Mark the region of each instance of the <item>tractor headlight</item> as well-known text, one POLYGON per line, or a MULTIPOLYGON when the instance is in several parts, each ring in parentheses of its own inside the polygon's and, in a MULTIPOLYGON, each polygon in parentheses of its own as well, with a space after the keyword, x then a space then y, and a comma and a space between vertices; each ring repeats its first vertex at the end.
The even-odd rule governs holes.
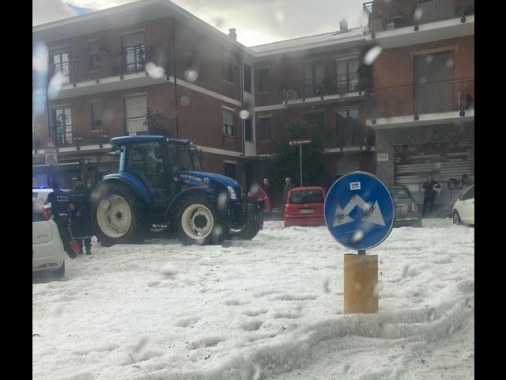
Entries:
POLYGON ((234 200, 237 200, 238 198, 234 188, 230 186, 227 186, 228 191, 230 195, 230 198, 234 200))

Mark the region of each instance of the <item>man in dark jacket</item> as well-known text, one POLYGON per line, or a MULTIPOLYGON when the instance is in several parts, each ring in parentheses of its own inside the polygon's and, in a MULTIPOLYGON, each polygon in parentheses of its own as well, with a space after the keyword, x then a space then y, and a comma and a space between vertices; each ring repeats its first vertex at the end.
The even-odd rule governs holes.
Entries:
POLYGON ((76 239, 80 248, 80 254, 84 253, 82 252, 84 247, 87 255, 91 255, 91 238, 93 234, 91 220, 90 191, 84 185, 80 178, 76 177, 72 178, 73 189, 70 195, 70 201, 73 207, 71 205, 71 227, 72 233, 76 239))
POLYGON ((53 180, 52 188, 53 186, 53 191, 49 193, 47 198, 44 202, 45 205, 51 202, 51 210, 53 219, 57 225, 58 229, 64 248, 71 259, 75 258, 76 256, 70 245, 71 238, 69 231, 69 218, 70 198, 68 194, 61 190, 59 183, 53 180))
POLYGON ((422 188, 424 191, 424 200, 422 210, 422 216, 426 216, 430 214, 434 211, 434 205, 436 196, 439 192, 441 190, 441 186, 438 182, 433 179, 432 175, 428 175, 426 181, 422 184, 422 188))

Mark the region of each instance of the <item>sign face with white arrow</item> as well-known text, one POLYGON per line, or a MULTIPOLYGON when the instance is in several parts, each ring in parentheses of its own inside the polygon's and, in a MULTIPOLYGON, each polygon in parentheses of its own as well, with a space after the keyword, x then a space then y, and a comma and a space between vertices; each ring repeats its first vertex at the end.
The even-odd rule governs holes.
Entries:
POLYGON ((324 206, 324 212, 325 222, 330 233, 340 244, 348 248, 358 250, 365 250, 377 246, 386 239, 392 230, 395 214, 395 207, 388 188, 372 174, 356 171, 341 177, 332 185, 327 194, 324 206))
POLYGON ((289 145, 291 146, 296 145, 308 144, 312 142, 312 140, 310 139, 307 139, 303 140, 293 140, 289 141, 289 145))

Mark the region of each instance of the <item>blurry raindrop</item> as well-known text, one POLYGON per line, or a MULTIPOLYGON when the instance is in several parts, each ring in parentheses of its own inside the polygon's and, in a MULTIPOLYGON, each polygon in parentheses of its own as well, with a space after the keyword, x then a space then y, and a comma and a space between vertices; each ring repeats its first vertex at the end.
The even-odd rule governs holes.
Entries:
POLYGON ((433 60, 433 58, 432 54, 428 54, 425 58, 425 63, 427 64, 431 64, 433 60))
POLYGON ((451 68, 454 66, 454 62, 453 59, 448 59, 446 62, 446 67, 451 68))
POLYGON ((185 79, 189 82, 195 82, 195 81, 198 77, 198 73, 197 71, 192 69, 189 69, 185 71, 184 75, 185 79))
POLYGON ((418 80, 418 84, 425 84, 427 81, 426 77, 420 77, 418 80))
POLYGON ((34 115, 38 114, 42 114, 45 110, 46 99, 45 92, 45 85, 47 81, 48 63, 48 49, 44 43, 36 43, 33 50, 32 65, 35 72, 35 87, 33 93, 33 99, 32 103, 34 115))
POLYGON ((145 66, 146 71, 149 75, 150 76, 154 78, 160 78, 164 76, 165 72, 163 68, 156 65, 152 62, 147 62, 145 66))
POLYGON ((58 71, 51 79, 48 86, 48 95, 49 99, 53 99, 57 98, 57 97, 65 79, 62 73, 63 72, 58 71))
POLYGON ((215 237, 219 237, 223 235, 224 234, 224 230, 222 226, 219 224, 217 224, 214 229, 213 228, 212 235, 215 237))
POLYGON ((372 65, 377 57, 381 54, 382 50, 381 46, 375 46, 368 50, 364 57, 364 63, 367 65, 372 65))
POLYGON ((372 204, 368 202, 365 202, 363 206, 362 210, 364 214, 368 214, 370 213, 372 208, 372 204))
POLYGON ((255 196, 258 194, 260 188, 259 184, 255 182, 255 183, 252 184, 250 188, 250 192, 255 196))
POLYGON ((160 271, 164 276, 168 277, 172 277, 178 273, 178 271, 176 267, 172 264, 168 263, 170 264, 165 264, 160 270, 160 271))
POLYGON ((182 96, 180 99, 180 104, 183 106, 185 106, 189 104, 190 100, 188 96, 182 96))
POLYGON ((249 116, 249 111, 245 110, 241 110, 239 114, 240 118, 243 119, 247 119, 249 116))
POLYGON ((225 192, 221 192, 219 195, 218 200, 218 210, 224 210, 226 207, 227 198, 227 194, 225 192))
POLYGON ((413 18, 415 21, 416 22, 420 20, 423 14, 423 10, 420 8, 418 8, 414 11, 413 18))
POLYGON ((351 235, 350 240, 351 243, 356 243, 360 242, 363 238, 364 234, 362 230, 357 230, 351 235))
POLYGON ((283 24, 284 20, 285 17, 283 12, 278 10, 278 11, 275 12, 275 18, 277 22, 281 24, 282 22, 283 24))
POLYGON ((44 43, 37 43, 34 47, 33 51, 32 64, 33 70, 36 70, 38 72, 43 72, 47 73, 48 69, 48 49, 44 43))

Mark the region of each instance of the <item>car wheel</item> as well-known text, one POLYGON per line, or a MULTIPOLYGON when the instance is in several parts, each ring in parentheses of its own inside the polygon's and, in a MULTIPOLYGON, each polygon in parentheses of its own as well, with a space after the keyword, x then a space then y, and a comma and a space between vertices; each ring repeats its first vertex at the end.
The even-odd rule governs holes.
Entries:
POLYGON ((114 183, 105 183, 97 190, 92 198, 92 221, 95 235, 102 246, 107 247, 117 244, 140 244, 147 238, 150 228, 147 212, 147 206, 134 192, 125 185, 114 183))
POLYGON ((453 211, 453 224, 460 225, 462 224, 462 222, 459 215, 457 211, 453 211))
POLYGON ((178 211, 177 217, 178 235, 178 239, 185 245, 190 245, 194 244, 203 245, 214 245, 221 244, 225 239, 227 232, 219 219, 214 206, 208 199, 200 196, 192 196, 185 200, 182 204, 178 211))

